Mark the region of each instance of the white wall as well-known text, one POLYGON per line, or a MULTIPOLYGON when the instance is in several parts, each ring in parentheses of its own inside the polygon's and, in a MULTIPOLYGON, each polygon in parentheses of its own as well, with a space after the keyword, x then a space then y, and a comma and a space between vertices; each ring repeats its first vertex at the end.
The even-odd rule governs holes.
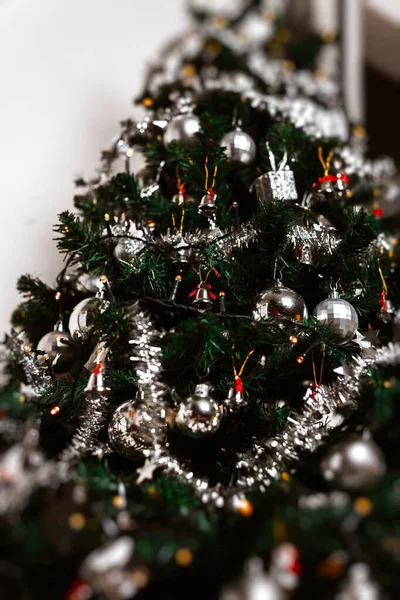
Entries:
POLYGON ((134 114, 131 100, 141 89, 145 64, 157 58, 160 46, 185 28, 184 0, 0 0, 0 195, 1 217, 0 250, 1 278, 0 301, 0 337, 8 327, 9 315, 19 300, 14 286, 19 273, 34 273, 52 284, 61 264, 52 237, 52 227, 60 210, 72 209, 73 179, 78 174, 92 175, 97 167, 100 150, 109 146, 110 141, 118 131, 118 121, 134 114))

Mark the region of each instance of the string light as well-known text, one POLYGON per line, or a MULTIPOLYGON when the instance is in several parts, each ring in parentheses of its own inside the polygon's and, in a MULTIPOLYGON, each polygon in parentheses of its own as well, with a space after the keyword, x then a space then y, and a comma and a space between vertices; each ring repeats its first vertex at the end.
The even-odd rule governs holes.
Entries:
POLYGON ((291 335, 289 338, 289 340, 293 345, 294 343, 294 345, 298 343, 298 339, 295 335, 291 335))
POLYGON ((50 414, 53 416, 58 415, 60 411, 60 407, 58 406, 53 406, 50 410, 50 414))
POLYGON ((359 514, 363 516, 367 516, 368 515, 372 512, 373 508, 373 504, 372 503, 368 498, 364 497, 359 497, 354 500, 353 505, 355 511, 359 514))
POLYGON ((85 527, 86 521, 86 520, 83 514, 78 512, 76 513, 71 513, 68 519, 68 524, 70 528, 77 531, 81 530, 85 527))
POLYGON ((55 294, 55 298, 57 301, 60 300, 61 296, 61 292, 59 291, 58 290, 55 294))
POLYGON ((175 556, 175 560, 178 565, 178 566, 185 567, 189 566, 193 562, 194 556, 192 551, 188 548, 181 548, 176 551, 175 556))

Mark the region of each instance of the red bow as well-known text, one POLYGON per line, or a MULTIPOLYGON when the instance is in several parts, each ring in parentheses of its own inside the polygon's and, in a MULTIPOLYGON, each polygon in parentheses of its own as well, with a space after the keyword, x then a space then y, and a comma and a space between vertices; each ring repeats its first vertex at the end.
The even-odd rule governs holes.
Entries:
POLYGON ((191 297, 195 295, 200 287, 200 286, 205 287, 208 291, 209 295, 213 301, 214 300, 216 299, 216 295, 210 291, 211 289, 211 285, 209 284, 198 284, 195 289, 191 292, 190 291, 189 297, 191 297))
POLYGON ((378 301, 381 306, 382 311, 383 310, 386 310, 387 306, 386 299, 386 295, 384 291, 383 290, 380 294, 379 301, 378 301))
MULTIPOLYGON (((342 181, 347 184, 349 183, 349 179, 345 174, 341 173, 337 175, 333 175, 329 174, 322 177, 318 178, 318 183, 329 182, 333 182, 342 181)), ((317 184, 314 184, 314 188, 315 186, 317 184)))
POLYGON ((235 394, 239 394, 239 393, 243 394, 244 390, 244 386, 241 377, 237 376, 235 378, 235 394))

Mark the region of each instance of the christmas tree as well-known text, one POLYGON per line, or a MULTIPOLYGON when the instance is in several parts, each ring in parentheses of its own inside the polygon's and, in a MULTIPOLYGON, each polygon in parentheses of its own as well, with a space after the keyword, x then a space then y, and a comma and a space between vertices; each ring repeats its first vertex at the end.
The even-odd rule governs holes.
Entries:
POLYGON ((239 599, 396 597, 399 587, 400 511, 397 448, 400 436, 398 312, 398 254, 394 220, 386 219, 381 206, 394 190, 392 161, 366 159, 364 130, 347 124, 341 98, 336 40, 298 34, 282 11, 265 12, 264 2, 235 2, 224 16, 208 13, 201 2, 192 3, 194 30, 169 46, 160 63, 150 70, 138 102, 146 109, 142 121, 125 120, 112 146, 102 154, 98 177, 77 180, 76 213, 63 212, 55 229, 57 247, 66 260, 53 288, 29 274, 21 277, 17 285, 24 299, 12 316, 13 329, 4 344, 8 383, 1 395, 0 497, 2 570, 6 598, 69 598, 201 598, 239 599), (141 154, 145 167, 133 173, 132 156, 141 154))

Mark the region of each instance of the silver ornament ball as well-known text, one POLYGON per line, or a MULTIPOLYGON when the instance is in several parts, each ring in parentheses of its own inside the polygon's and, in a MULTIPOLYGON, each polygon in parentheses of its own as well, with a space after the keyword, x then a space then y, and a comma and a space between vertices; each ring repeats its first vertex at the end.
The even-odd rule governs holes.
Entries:
POLYGON ((143 237, 143 232, 139 231, 136 231, 133 238, 128 237, 119 239, 114 249, 115 257, 119 260, 124 262, 133 263, 135 258, 141 251, 146 245, 144 241, 138 238, 143 237))
POLYGON ((80 339, 86 335, 94 325, 93 314, 97 312, 103 312, 108 304, 108 302, 101 298, 95 297, 91 297, 83 300, 75 306, 70 316, 69 325, 70 334, 76 339, 80 339))
POLYGON ((200 130, 200 122, 198 117, 191 113, 188 113, 180 115, 174 116, 168 124, 164 134, 164 142, 166 146, 175 141, 185 143, 192 142, 197 134, 200 130))
POLYGON ((313 313, 319 323, 329 328, 332 339, 339 345, 347 344, 354 336, 357 330, 359 322, 356 311, 352 305, 345 300, 333 295, 317 305, 313 313))
POLYGON ((240 129, 237 129, 224 135, 219 144, 226 150, 228 161, 232 164, 243 166, 250 166, 256 157, 256 145, 252 137, 240 129))
POLYGON ((372 488, 380 479, 386 471, 386 466, 384 456, 378 445, 372 440, 363 438, 356 436, 349 436, 344 439, 333 446, 322 459, 321 464, 321 472, 325 480, 333 487, 347 491, 357 491, 372 488))
MULTIPOLYGON (((36 349, 49 357, 50 362, 52 369, 55 374, 64 374, 70 371, 74 365, 78 357, 79 351, 79 347, 68 332, 64 331, 63 325, 60 320, 55 326, 54 330, 44 335, 39 342, 36 349)), ((46 361, 41 354, 37 356, 39 366, 46 366, 46 361)))
POLYGON ((153 436, 151 431, 152 423, 152 418, 145 406, 140 404, 139 400, 129 400, 117 408, 113 416, 109 425, 108 432, 110 443, 118 453, 127 458, 133 458, 146 455, 148 450, 152 448, 153 436))
POLYGON ((265 290, 257 297, 256 306, 253 316, 255 320, 266 320, 269 318, 284 318, 296 321, 300 321, 308 317, 308 311, 304 300, 298 293, 284 286, 278 281, 274 286, 265 290))
POLYGON ((208 437, 214 434, 219 428, 221 424, 223 415, 222 410, 218 404, 209 394, 210 387, 205 384, 200 384, 196 386, 194 394, 186 398, 180 405, 175 418, 175 422, 179 430, 184 434, 194 439, 200 439, 208 437))

